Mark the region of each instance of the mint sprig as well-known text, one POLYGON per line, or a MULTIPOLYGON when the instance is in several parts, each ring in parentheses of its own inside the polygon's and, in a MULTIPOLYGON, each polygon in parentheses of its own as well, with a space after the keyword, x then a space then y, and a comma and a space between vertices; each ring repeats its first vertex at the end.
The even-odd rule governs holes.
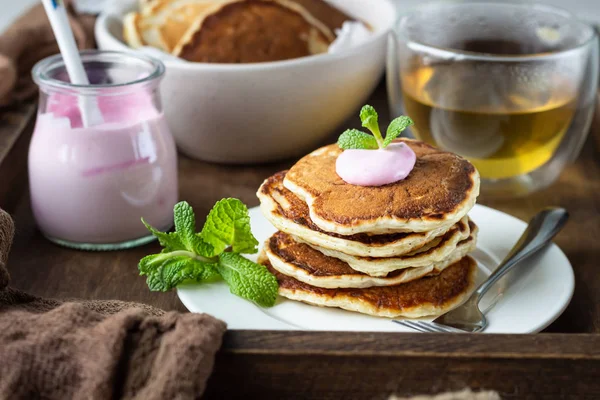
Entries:
POLYGON ((379 126, 377 113, 373 107, 369 105, 365 105, 361 110, 360 115, 362 126, 368 129, 373 134, 371 135, 356 129, 350 129, 345 131, 339 138, 337 144, 342 150, 355 149, 384 149, 408 127, 415 123, 408 116, 401 116, 393 120, 388 127, 386 133, 386 137, 383 139, 379 126))
POLYGON ((175 232, 167 233, 158 231, 143 220, 142 221, 163 247, 163 252, 147 256, 140 260, 138 267, 140 274, 147 277, 147 283, 151 291, 168 291, 183 283, 198 283, 214 281, 222 278, 229 286, 232 293, 266 307, 273 306, 277 298, 278 286, 276 278, 263 266, 248 260, 239 254, 256 254, 258 242, 251 232, 248 208, 238 199, 228 198, 217 202, 209 214, 201 232, 196 234, 196 223, 194 211, 187 202, 181 202, 175 205, 174 210, 175 232))

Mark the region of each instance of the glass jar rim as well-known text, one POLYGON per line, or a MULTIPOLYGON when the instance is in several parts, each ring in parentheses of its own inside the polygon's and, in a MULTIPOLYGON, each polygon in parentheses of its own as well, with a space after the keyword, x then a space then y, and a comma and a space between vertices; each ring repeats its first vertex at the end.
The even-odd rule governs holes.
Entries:
POLYGON ((430 52, 434 52, 439 56, 455 57, 460 54, 461 59, 468 60, 510 62, 517 62, 549 59, 566 56, 586 48, 597 40, 599 33, 594 27, 578 18, 572 13, 562 8, 550 5, 534 2, 523 3, 515 0, 496 1, 474 0, 451 0, 422 4, 411 8, 404 13, 400 13, 394 27, 394 32, 398 36, 414 50, 430 52), (418 11, 430 9, 447 9, 452 7, 463 6, 469 7, 474 5, 481 5, 533 10, 550 13, 561 16, 577 24, 581 28, 589 31, 588 37, 579 43, 570 47, 556 51, 524 54, 505 55, 464 50, 428 44, 415 40, 401 30, 400 25, 404 20, 418 11))
POLYGON ((145 63, 151 71, 143 77, 124 82, 82 85, 72 83, 53 78, 47 74, 52 68, 65 67, 62 55, 60 53, 43 59, 36 63, 32 70, 32 76, 35 83, 39 86, 44 86, 55 90, 72 92, 75 91, 82 95, 90 94, 88 95, 106 94, 108 89, 114 89, 119 92, 126 91, 130 88, 142 86, 150 84, 162 78, 165 72, 165 66, 160 60, 143 54, 133 54, 129 52, 100 50, 80 50, 80 54, 83 63, 97 61, 99 57, 106 56, 118 57, 121 61, 131 60, 145 63))

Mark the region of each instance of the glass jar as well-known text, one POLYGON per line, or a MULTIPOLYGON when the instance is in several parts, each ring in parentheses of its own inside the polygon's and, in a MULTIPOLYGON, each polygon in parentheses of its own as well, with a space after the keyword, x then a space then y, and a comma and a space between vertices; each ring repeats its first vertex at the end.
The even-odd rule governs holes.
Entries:
POLYGON ((399 18, 391 41, 388 62, 388 93, 393 118, 403 112, 416 122, 411 132, 415 137, 468 158, 480 172, 483 193, 497 195, 524 195, 547 186, 556 180, 566 164, 577 157, 586 138, 595 107, 598 84, 598 36, 594 29, 564 10, 539 4, 507 2, 450 1, 436 4, 430 3, 412 9, 399 18))
POLYGON ((31 203, 34 216, 40 230, 49 240, 64 246, 87 250, 109 250, 127 248, 145 244, 153 239, 143 224, 141 218, 158 229, 167 230, 173 226, 173 208, 178 198, 177 155, 175 144, 163 114, 158 88, 165 69, 160 61, 143 56, 111 51, 84 51, 80 54, 91 85, 75 85, 70 83, 62 57, 58 55, 41 60, 33 69, 33 77, 39 88, 39 108, 28 160, 31 203), (98 117, 82 119, 82 106, 86 116, 93 114, 98 117))

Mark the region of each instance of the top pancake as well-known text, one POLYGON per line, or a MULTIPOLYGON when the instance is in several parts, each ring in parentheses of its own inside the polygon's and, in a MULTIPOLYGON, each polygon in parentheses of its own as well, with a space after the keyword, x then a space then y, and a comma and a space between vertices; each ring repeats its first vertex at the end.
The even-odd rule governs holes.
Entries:
POLYGON ((399 139, 395 142, 405 142, 417 155, 416 165, 406 179, 395 183, 378 187, 366 187, 348 184, 337 175, 335 167, 337 157, 343 151, 335 144, 325 146, 305 156, 289 170, 284 179, 284 186, 307 203, 312 221, 322 230, 343 235, 350 235, 362 232, 377 234, 393 232, 423 232, 450 226, 459 221, 473 206, 479 193, 479 174, 472 164, 458 155, 437 149, 423 142, 406 139, 399 139))

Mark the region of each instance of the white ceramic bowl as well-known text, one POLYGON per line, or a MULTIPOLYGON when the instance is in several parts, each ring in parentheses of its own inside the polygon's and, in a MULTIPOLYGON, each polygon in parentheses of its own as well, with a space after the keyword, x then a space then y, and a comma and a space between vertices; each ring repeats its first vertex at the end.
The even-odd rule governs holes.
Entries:
MULTIPOLYGON (((390 0, 328 0, 334 5, 354 16, 358 16, 375 28, 375 34, 366 43, 332 54, 323 54, 285 61, 249 64, 225 64, 165 62, 167 68, 161 91, 165 113, 180 150, 191 157, 209 161, 233 163, 251 163, 273 161, 306 153, 320 143, 354 113, 358 112, 380 80, 384 69, 388 33, 396 20, 396 8, 390 0)), ((114 1, 112 7, 98 18, 95 33, 99 48, 105 50, 132 51, 122 40, 122 16, 135 7, 136 0, 114 1)))

